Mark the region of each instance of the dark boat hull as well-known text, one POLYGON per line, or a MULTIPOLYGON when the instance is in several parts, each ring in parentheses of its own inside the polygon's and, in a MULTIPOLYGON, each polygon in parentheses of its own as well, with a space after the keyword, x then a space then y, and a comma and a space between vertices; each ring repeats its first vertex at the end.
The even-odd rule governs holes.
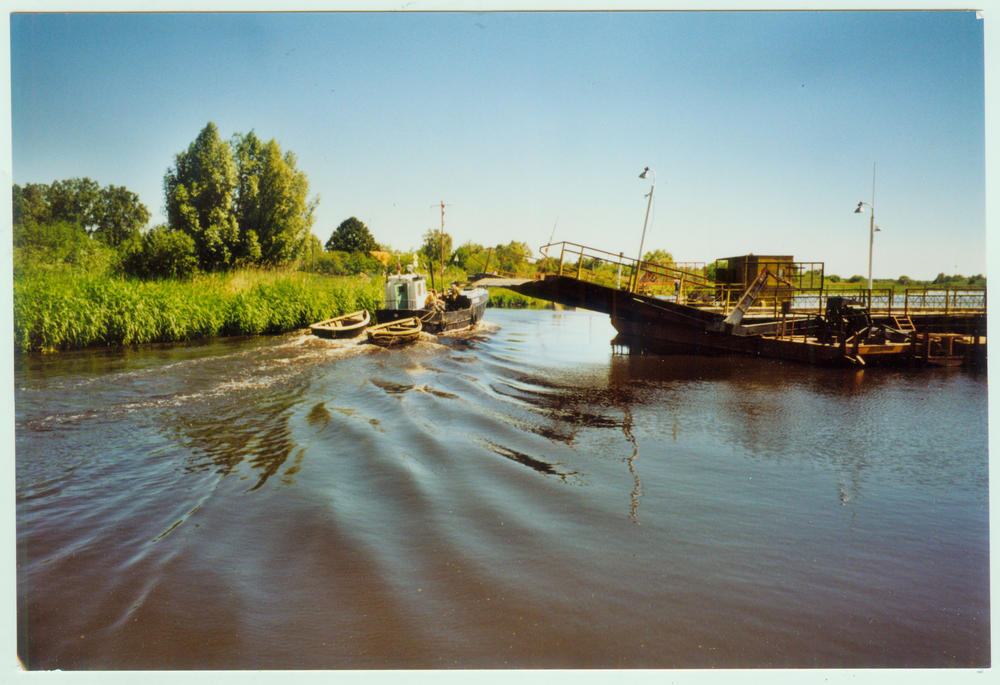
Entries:
MULTIPOLYGON (((823 344, 814 338, 777 336, 779 322, 775 320, 736 323, 727 323, 722 315, 688 306, 624 291, 563 276, 547 276, 546 278, 509 287, 528 296, 608 314, 613 327, 620 333, 614 344, 652 353, 708 355, 741 354, 814 364, 851 365, 911 363, 919 354, 913 344, 873 344, 863 343, 823 344)), ((926 353, 922 356, 930 363, 934 363, 926 353)))

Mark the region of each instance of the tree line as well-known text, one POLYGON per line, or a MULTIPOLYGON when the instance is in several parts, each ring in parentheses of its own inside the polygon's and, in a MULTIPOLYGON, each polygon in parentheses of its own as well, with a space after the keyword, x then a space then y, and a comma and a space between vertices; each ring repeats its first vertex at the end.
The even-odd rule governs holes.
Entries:
POLYGON ((320 273, 341 274, 347 273, 391 271, 415 265, 422 270, 439 270, 443 259, 446 268, 463 271, 468 274, 492 270, 512 273, 527 270, 532 252, 527 243, 512 241, 508 244, 488 247, 469 241, 455 249, 451 234, 431 229, 424 233, 420 247, 395 251, 390 245, 378 242, 364 223, 352 216, 344 221, 333 231, 320 252, 318 238, 311 255, 309 268, 320 273))
MULTIPOLYGON (((13 217, 16 266, 22 269, 41 263, 79 267, 144 278, 185 278, 197 271, 218 272, 241 266, 296 264, 305 269, 330 274, 377 273, 418 261, 423 268, 441 264, 442 240, 438 231, 427 231, 419 248, 400 253, 376 241, 366 226, 354 216, 343 221, 324 244, 312 233, 319 197, 310 198, 308 176, 298 168, 295 154, 283 151, 275 139, 265 142, 252 131, 223 140, 215 123, 209 122, 186 149, 176 153, 162 180, 167 222, 149 228, 150 212, 134 192, 116 185, 103 186, 88 177, 13 186, 13 217)), ((531 251, 526 244, 514 242, 489 248, 470 242, 454 250, 451 236, 444 234, 445 265, 457 269, 514 271, 524 267, 531 251)))
POLYGON ((103 187, 88 177, 13 187, 14 246, 21 266, 41 261, 53 264, 102 264, 122 274, 149 278, 190 276, 194 271, 223 271, 233 267, 284 264, 300 259, 308 252, 318 197, 310 199, 308 177, 296 167, 296 156, 282 151, 275 139, 265 143, 253 133, 235 135, 228 141, 222 140, 214 123, 209 122, 187 149, 176 154, 162 181, 168 222, 149 228, 150 212, 134 193, 118 185, 103 187))

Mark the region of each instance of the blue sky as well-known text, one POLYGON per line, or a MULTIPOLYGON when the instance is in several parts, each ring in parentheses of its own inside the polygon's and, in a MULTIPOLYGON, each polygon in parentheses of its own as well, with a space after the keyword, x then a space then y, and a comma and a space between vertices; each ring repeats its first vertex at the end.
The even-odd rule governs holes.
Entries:
POLYGON ((470 240, 487 246, 518 239, 536 250, 551 237, 634 256, 638 251, 650 185, 637 177, 646 165, 656 172, 655 206, 644 247, 665 249, 681 261, 704 262, 741 254, 790 254, 803 261, 825 261, 827 273, 867 275, 869 216, 852 213, 860 200, 871 203, 874 162, 876 222, 874 276, 929 279, 940 273, 986 273, 986 196, 983 21, 973 12, 608 12, 520 12, 229 14, 16 14, 10 19, 13 183, 21 184, 87 176, 104 185, 123 185, 138 194, 158 222, 163 221, 162 176, 210 120, 225 138, 251 130, 293 152, 320 202, 314 231, 324 242, 340 222, 353 215, 367 224, 378 241, 402 250, 418 246, 425 231, 441 227, 440 201, 446 203, 445 226, 457 245, 470 240))

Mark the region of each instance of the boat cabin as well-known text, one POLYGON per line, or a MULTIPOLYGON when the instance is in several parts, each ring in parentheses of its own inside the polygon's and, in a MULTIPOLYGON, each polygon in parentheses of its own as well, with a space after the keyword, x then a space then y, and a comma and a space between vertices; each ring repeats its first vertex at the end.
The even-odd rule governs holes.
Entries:
POLYGON ((425 279, 422 275, 409 273, 403 274, 391 275, 387 277, 385 288, 385 309, 394 310, 418 310, 424 308, 428 293, 425 279))
POLYGON ((748 288, 752 284, 763 269, 768 268, 771 273, 781 278, 790 278, 795 265, 794 258, 790 256, 767 256, 751 254, 747 255, 716 260, 718 267, 716 271, 715 282, 732 287, 748 288), (725 268, 721 263, 726 262, 725 268))

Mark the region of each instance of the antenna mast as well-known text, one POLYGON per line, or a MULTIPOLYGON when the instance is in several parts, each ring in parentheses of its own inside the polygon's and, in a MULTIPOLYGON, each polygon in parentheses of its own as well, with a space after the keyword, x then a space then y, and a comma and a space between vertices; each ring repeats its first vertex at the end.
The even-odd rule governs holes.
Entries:
MULTIPOLYGON (((445 206, 450 206, 452 205, 447 205, 442 201, 440 202, 441 214, 440 246, 441 288, 441 293, 444 294, 444 252, 443 245, 444 223, 444 210, 445 206)), ((437 205, 433 205, 432 208, 436 206, 437 205)))

